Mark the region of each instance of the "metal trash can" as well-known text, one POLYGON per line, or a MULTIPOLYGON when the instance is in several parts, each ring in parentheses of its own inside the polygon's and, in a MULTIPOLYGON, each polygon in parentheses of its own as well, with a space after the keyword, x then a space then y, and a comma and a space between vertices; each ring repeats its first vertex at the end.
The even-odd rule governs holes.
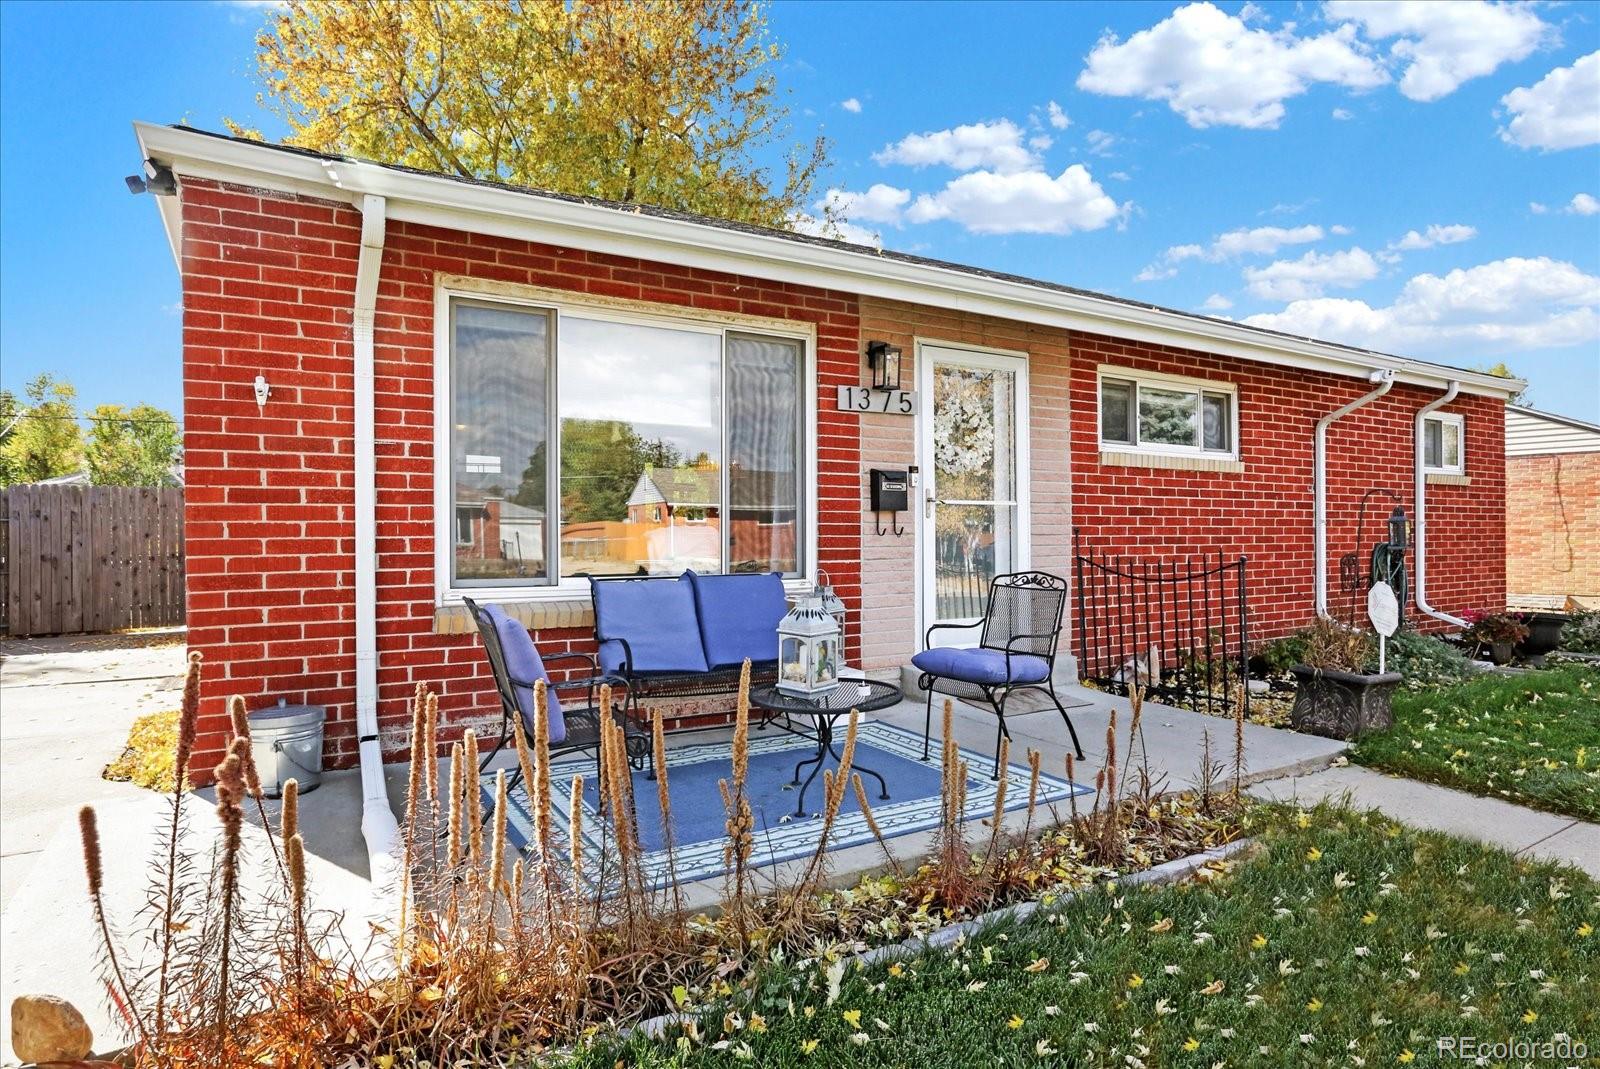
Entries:
POLYGON ((289 705, 281 698, 279 704, 249 713, 248 718, 254 759, 264 794, 271 797, 281 797, 283 783, 290 778, 297 780, 299 792, 303 794, 315 789, 321 781, 325 707, 314 705, 289 705))

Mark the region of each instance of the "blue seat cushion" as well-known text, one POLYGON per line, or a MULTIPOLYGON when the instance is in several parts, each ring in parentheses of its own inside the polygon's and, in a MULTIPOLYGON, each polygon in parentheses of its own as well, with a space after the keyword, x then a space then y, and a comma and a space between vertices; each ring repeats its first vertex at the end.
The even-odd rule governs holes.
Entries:
POLYGON ((708 672, 708 668, 696 614, 693 587, 686 576, 610 580, 590 580, 600 667, 608 673, 621 671, 627 662, 623 639, 632 655, 632 668, 635 674, 708 672))
POLYGON ((913 665, 924 672, 949 679, 993 686, 1042 682, 1049 676, 1049 663, 1043 658, 1035 655, 1012 653, 1010 660, 1010 678, 1007 677, 1006 654, 1002 651, 984 648, 941 647, 917 653, 912 659, 913 665))
POLYGON ((777 626, 789 610, 782 580, 778 574, 698 575, 690 570, 687 574, 694 591, 701 636, 707 662, 713 669, 737 667, 747 658, 755 663, 776 661, 778 655, 777 626))
POLYGON ((548 686, 550 681, 541 657, 525 626, 509 615, 499 605, 488 605, 483 609, 493 622, 522 719, 530 743, 535 733, 536 703, 532 684, 541 679, 547 684, 546 703, 550 744, 558 744, 566 739, 566 731, 563 712, 554 689, 548 686))

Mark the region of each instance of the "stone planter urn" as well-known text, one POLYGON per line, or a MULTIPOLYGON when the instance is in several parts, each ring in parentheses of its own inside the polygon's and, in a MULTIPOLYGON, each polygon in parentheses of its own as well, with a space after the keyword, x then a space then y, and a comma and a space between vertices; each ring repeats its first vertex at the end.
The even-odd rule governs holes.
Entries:
POLYGON ((1491 643, 1489 647, 1491 662, 1498 666, 1510 664, 1513 658, 1515 647, 1514 643, 1507 641, 1491 643))
POLYGON ((1391 700, 1393 692, 1403 678, 1400 673, 1364 674, 1296 665, 1291 668, 1297 682, 1297 691, 1290 718, 1294 730, 1326 737, 1346 740, 1389 729, 1393 723, 1391 700))

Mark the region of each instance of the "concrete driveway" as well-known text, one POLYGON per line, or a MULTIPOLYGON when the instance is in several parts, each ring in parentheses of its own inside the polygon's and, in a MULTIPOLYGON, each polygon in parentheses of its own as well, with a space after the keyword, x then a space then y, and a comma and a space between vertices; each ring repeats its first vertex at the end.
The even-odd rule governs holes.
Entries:
POLYGON ((183 628, 123 634, 0 640, 0 910, 8 906, 41 850, 65 823, 75 823, 78 808, 86 803, 139 797, 147 792, 128 784, 102 780, 100 770, 122 752, 131 722, 143 713, 178 707, 186 653, 183 628))

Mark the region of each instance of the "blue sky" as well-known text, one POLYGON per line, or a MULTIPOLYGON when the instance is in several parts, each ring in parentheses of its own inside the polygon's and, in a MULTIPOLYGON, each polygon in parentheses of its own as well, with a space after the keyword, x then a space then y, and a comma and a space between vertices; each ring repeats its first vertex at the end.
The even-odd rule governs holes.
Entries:
MULTIPOLYGON (((1166 4, 776 4, 771 30, 788 49, 778 77, 791 96, 796 138, 821 130, 834 141, 834 166, 823 182, 855 233, 893 247, 1467 367, 1504 360, 1531 382, 1533 404, 1600 423, 1600 9, 1594 5, 1166 4)), ((131 120, 180 121, 218 130, 224 115, 280 133, 255 102, 251 40, 265 13, 256 5, 217 3, 43 5, 10 1, 0 10, 0 380, 13 390, 42 368, 71 377, 84 401, 180 405, 178 282, 152 203, 126 193, 121 178, 139 168, 131 120)))

